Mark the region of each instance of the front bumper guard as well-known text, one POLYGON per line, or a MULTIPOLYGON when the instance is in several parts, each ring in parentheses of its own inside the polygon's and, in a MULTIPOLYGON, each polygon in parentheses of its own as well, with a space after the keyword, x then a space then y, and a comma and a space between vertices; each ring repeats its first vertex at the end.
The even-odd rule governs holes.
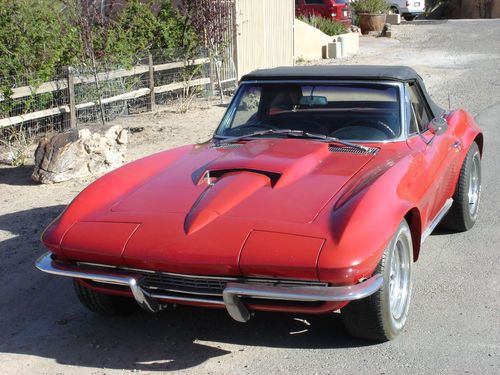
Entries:
POLYGON ((217 305, 225 305, 230 316, 238 322, 247 322, 252 316, 239 297, 248 297, 260 299, 290 301, 313 302, 340 302, 358 300, 369 296, 376 292, 382 285, 383 281, 382 275, 378 274, 358 284, 349 286, 319 287, 315 286, 295 287, 282 287, 229 282, 223 291, 223 300, 206 299, 201 297, 186 297, 157 293, 151 293, 141 288, 140 284, 141 275, 125 275, 112 269, 106 270, 95 270, 87 269, 74 265, 55 262, 52 258, 52 254, 49 252, 40 257, 36 262, 36 266, 39 270, 51 274, 75 278, 92 280, 101 283, 128 286, 134 298, 143 309, 150 312, 157 312, 161 310, 162 306, 159 299, 181 302, 194 302, 217 305))

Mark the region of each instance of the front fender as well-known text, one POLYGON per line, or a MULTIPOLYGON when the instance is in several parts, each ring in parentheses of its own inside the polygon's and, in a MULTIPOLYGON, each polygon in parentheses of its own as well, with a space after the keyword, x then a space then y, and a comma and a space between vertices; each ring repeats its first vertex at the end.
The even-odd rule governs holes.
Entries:
POLYGON ((417 205, 415 197, 408 182, 411 175, 409 162, 410 158, 404 157, 394 158, 384 164, 372 169, 358 178, 351 186, 344 189, 329 211, 329 238, 318 259, 318 276, 321 281, 334 281, 344 284, 355 283, 362 279, 372 275, 385 249, 405 215, 417 205))
POLYGON ((45 246, 57 255, 64 255, 61 247, 61 243, 65 235, 74 224, 83 220, 94 212, 110 207, 123 195, 133 190, 142 183, 156 174, 160 171, 180 158, 190 151, 193 146, 184 146, 175 149, 161 152, 130 163, 114 170, 95 181, 83 190, 49 226, 45 230, 42 234, 41 239, 45 246))

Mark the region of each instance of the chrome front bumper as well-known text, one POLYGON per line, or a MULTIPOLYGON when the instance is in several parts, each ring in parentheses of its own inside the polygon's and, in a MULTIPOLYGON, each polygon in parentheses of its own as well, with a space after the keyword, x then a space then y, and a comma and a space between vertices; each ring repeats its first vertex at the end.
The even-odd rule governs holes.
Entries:
POLYGON ((125 275, 111 268, 104 270, 92 270, 83 268, 76 265, 59 263, 54 261, 51 253, 46 253, 37 260, 36 267, 40 270, 47 273, 81 279, 86 279, 101 283, 128 286, 138 304, 146 311, 157 312, 161 310, 162 306, 158 300, 167 300, 177 302, 191 302, 218 305, 225 305, 230 316, 238 322, 247 322, 252 316, 239 297, 248 297, 266 300, 314 302, 338 302, 358 300, 369 296, 377 291, 383 283, 382 275, 378 274, 356 285, 331 287, 313 286, 286 287, 259 285, 232 282, 228 282, 223 291, 223 300, 218 300, 203 298, 202 296, 186 297, 161 293, 152 293, 141 288, 140 283, 142 276, 133 274, 125 275))

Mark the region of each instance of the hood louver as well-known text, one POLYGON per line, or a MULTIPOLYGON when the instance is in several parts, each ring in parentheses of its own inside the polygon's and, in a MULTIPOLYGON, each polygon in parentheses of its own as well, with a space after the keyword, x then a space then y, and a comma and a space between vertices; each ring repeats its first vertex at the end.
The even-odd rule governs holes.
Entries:
POLYGON ((345 146, 336 146, 330 145, 329 148, 328 148, 330 152, 349 153, 358 154, 375 155, 379 150, 378 148, 367 148, 367 150, 363 150, 355 147, 345 146))
POLYGON ((215 144, 215 143, 209 146, 210 149, 232 149, 241 147, 244 144, 236 143, 229 143, 215 144))

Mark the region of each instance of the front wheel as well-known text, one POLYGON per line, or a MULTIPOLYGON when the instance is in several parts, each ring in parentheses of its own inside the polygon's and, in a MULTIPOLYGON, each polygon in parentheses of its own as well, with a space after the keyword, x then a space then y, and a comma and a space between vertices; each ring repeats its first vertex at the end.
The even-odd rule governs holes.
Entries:
POLYGON ((124 297, 99 293, 83 286, 78 280, 74 279, 73 282, 76 294, 81 303, 88 309, 93 312, 103 315, 127 315, 137 311, 139 307, 135 301, 131 298, 124 297))
POLYGON ((383 285, 376 293, 364 299, 350 302, 341 311, 345 327, 352 336, 364 339, 383 342, 393 339, 401 333, 406 323, 410 304, 412 284, 411 275, 413 259, 413 251, 411 233, 407 223, 404 219, 400 224, 384 253, 374 273, 383 275, 383 285))

